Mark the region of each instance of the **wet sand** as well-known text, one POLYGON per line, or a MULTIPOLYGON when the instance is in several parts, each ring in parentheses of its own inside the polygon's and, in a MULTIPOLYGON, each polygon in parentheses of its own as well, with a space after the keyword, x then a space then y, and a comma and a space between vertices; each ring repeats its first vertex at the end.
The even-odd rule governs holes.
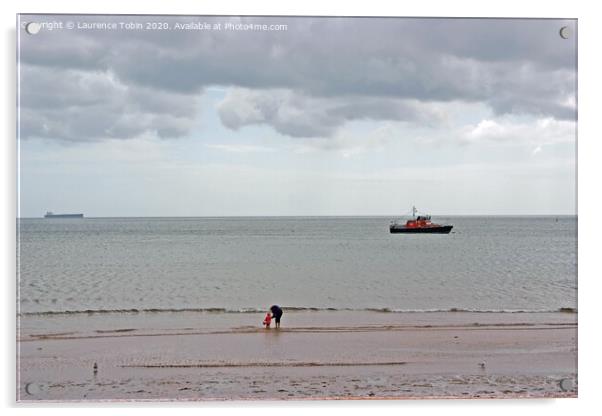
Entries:
POLYGON ((282 329, 263 329, 260 325, 264 314, 156 313, 79 315, 73 316, 21 316, 19 339, 18 400, 23 401, 174 400, 374 398, 456 398, 577 397, 577 313, 474 313, 464 312, 418 313, 340 312, 320 311, 285 313, 282 329))

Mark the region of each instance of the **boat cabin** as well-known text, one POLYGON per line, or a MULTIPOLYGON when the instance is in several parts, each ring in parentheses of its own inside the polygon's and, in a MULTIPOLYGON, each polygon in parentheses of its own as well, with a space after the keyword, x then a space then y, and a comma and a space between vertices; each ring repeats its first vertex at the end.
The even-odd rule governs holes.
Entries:
POLYGON ((421 227, 430 226, 431 224, 431 217, 430 215, 428 216, 417 216, 416 219, 408 220, 405 226, 411 228, 416 227, 421 227))

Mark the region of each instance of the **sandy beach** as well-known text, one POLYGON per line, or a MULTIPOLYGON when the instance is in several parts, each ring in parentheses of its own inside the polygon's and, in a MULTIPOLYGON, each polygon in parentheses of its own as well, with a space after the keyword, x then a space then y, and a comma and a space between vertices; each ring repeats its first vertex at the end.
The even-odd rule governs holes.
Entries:
POLYGON ((186 312, 47 315, 26 315, 21 317, 18 344, 18 400, 25 401, 174 400, 392 398, 460 398, 577 397, 577 314, 569 312, 543 313, 491 313, 451 312, 393 313, 338 311, 285 312, 281 329, 264 329, 259 325, 264 315, 257 313, 204 313, 186 312))

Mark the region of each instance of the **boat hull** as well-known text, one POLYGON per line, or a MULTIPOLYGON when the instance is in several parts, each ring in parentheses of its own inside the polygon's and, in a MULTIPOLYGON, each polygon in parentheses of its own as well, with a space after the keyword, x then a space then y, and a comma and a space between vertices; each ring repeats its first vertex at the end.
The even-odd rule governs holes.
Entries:
POLYGON ((84 215, 82 214, 47 214, 43 217, 46 218, 83 218, 84 215))
POLYGON ((439 234, 448 234, 452 229, 454 225, 447 225, 427 227, 408 227, 404 225, 390 225, 390 233, 396 233, 419 234, 432 234, 430 233, 439 234))

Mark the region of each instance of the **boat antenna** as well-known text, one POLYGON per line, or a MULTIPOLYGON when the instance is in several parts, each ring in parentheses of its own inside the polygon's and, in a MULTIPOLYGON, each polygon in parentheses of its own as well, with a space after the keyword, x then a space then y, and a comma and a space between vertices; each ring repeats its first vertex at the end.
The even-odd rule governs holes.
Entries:
POLYGON ((415 219, 417 211, 417 210, 415 206, 413 206, 412 209, 412 214, 415 219))

